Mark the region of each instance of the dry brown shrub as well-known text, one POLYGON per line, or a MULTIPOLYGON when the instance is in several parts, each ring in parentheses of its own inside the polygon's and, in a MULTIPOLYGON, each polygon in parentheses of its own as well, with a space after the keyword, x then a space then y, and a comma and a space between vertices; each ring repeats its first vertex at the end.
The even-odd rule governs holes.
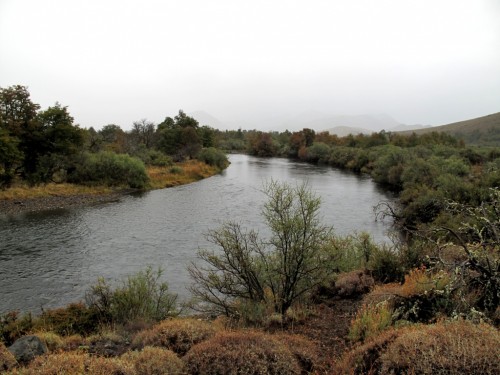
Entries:
POLYGON ((128 352, 121 357, 123 361, 130 363, 134 370, 136 375, 148 375, 152 374, 159 375, 180 374, 184 374, 184 362, 173 352, 167 349, 155 347, 145 347, 141 352, 128 352))
MULTIPOLYGON (((137 375, 130 363, 121 360, 116 358, 92 357, 88 357, 85 362, 85 374, 100 375, 137 375)), ((149 373, 152 374, 157 374, 155 373, 149 373)))
POLYGON ((132 343, 132 348, 142 348, 146 346, 157 346, 169 349, 182 356, 194 345, 211 337, 217 332, 217 328, 209 323, 198 319, 187 318, 183 319, 178 319, 166 320, 148 330, 142 331, 136 335, 132 343))
POLYGON ((401 284, 397 283, 389 283, 387 284, 377 285, 371 292, 364 297, 363 301, 365 305, 372 305, 380 303, 386 301, 391 305, 395 298, 400 295, 401 284))
POLYGON ((298 362, 302 370, 302 373, 310 373, 315 370, 318 370, 320 366, 320 358, 317 345, 306 337, 294 334, 275 334, 274 337, 287 346, 298 362))
POLYGON ((208 340, 194 346, 183 359, 186 364, 187 373, 195 375, 202 374, 217 374, 221 375, 230 374, 244 375, 249 374, 255 375, 264 374, 301 374, 301 369, 297 360, 287 346, 272 335, 254 331, 239 331, 235 332, 222 332, 208 340))
POLYGON ((461 320, 453 322, 433 324, 428 326, 424 326, 419 330, 414 330, 403 333, 390 344, 380 358, 382 364, 381 373, 440 374, 500 374, 500 334, 498 330, 486 324, 474 324, 470 322, 461 320))
POLYGON ((85 374, 85 365, 86 355, 77 353, 71 353, 61 353, 41 356, 36 358, 24 369, 19 373, 29 375, 46 375, 75 374, 85 374))
POLYGON ((337 295, 343 298, 356 297, 362 294, 369 292, 374 285, 374 281, 373 277, 372 277, 361 270, 356 270, 346 273, 340 274, 338 278, 335 282, 335 289, 337 295))
POLYGON ((364 344, 358 345, 344 354, 340 360, 333 365, 333 373, 336 374, 362 375, 367 374, 377 374, 380 372, 381 364, 380 357, 390 343, 394 341, 399 335, 408 330, 415 329, 414 327, 405 327, 397 329, 391 329, 384 331, 380 334, 367 340, 364 344))
POLYGON ((0 342, 0 372, 14 368, 17 364, 17 362, 14 356, 10 353, 2 342, 0 342))
POLYGON ((64 349, 68 351, 73 350, 75 350, 85 345, 85 340, 82 336, 78 334, 73 334, 75 335, 68 336, 63 338, 64 344, 64 349))
POLYGON ((27 367, 19 369, 12 374, 27 375, 81 375, 85 374, 100 375, 134 375, 133 371, 128 363, 120 360, 100 357, 93 357, 83 353, 71 352, 66 352, 41 356, 34 359, 27 367))

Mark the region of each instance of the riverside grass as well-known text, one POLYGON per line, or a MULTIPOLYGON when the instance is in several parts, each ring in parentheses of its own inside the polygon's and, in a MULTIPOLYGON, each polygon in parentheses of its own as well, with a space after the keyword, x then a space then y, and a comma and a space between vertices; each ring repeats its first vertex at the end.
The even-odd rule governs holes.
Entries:
MULTIPOLYGON (((92 186, 81 185, 66 183, 49 183, 36 186, 30 186, 26 183, 18 182, 8 189, 4 190, 0 190, 0 200, 13 200, 32 199, 53 196, 105 195, 115 193, 124 189, 117 187, 111 187, 102 185, 92 186)), ((147 172, 150 179, 147 190, 151 190, 171 187, 191 183, 214 175, 220 172, 219 168, 209 165, 197 160, 189 160, 169 166, 160 167, 156 166, 147 166, 147 172)))

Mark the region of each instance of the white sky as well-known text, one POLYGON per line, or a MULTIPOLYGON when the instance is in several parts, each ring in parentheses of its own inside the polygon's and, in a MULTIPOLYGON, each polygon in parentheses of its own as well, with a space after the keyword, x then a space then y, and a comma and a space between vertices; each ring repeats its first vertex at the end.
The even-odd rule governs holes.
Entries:
POLYGON ((500 0, 245 0, 182 0, 177 1, 129 0, 0 0, 0 87, 20 84, 28 86, 33 100, 45 108, 57 101, 66 106, 81 126, 99 128, 112 122, 128 130, 134 121, 144 118, 158 122, 182 109, 187 112, 202 110, 230 124, 246 122, 257 128, 268 128, 307 111, 319 111, 329 115, 354 115, 368 113, 385 113, 406 124, 416 123, 438 125, 500 112, 500 0))

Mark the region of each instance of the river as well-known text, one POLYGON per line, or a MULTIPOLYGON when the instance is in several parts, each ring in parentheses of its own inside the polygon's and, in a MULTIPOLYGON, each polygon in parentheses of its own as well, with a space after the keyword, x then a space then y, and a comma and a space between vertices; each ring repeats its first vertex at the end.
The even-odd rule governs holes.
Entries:
POLYGON ((338 234, 347 234, 356 231, 368 231, 378 243, 387 240, 388 223, 375 221, 373 207, 382 200, 392 200, 391 196, 377 187, 370 178, 340 171, 327 166, 317 166, 276 158, 265 159, 242 155, 230 155, 230 167, 219 175, 192 184, 126 196, 118 202, 89 207, 33 213, 16 216, 0 216, 0 314, 12 310, 39 312, 43 309, 58 307, 83 299, 85 292, 100 276, 116 281, 151 266, 161 266, 171 291, 183 298, 189 297, 186 288, 190 281, 186 266, 196 259, 197 248, 208 246, 204 234, 227 220, 239 221, 245 227, 258 229, 265 234, 260 211, 266 196, 261 192, 264 182, 272 180, 287 181, 293 184, 307 180, 311 188, 322 200, 321 215, 325 224, 332 225, 338 234))

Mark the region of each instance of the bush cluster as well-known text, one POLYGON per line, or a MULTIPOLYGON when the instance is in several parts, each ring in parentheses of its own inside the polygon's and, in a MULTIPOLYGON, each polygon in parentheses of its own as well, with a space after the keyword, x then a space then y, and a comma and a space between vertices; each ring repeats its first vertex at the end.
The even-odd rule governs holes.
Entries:
POLYGON ((171 350, 179 355, 183 355, 190 350, 192 346, 213 336, 217 332, 217 328, 213 325, 205 321, 192 318, 179 319, 166 320, 158 324, 147 330, 142 331, 135 336, 132 342, 132 347, 137 348, 141 348, 148 346, 162 347, 171 350))
POLYGON ((342 359, 335 364, 335 373, 344 374, 444 374, 497 374, 500 370, 500 334, 497 329, 485 324, 474 324, 467 321, 459 320, 451 322, 444 322, 428 325, 410 326, 386 331, 368 340, 364 343, 345 353, 342 359))
POLYGON ((103 151, 98 153, 84 153, 75 168, 68 176, 68 181, 80 184, 105 184, 111 186, 126 186, 141 189, 146 187, 149 179, 143 162, 138 159, 125 154, 118 154, 107 151, 103 151))
POLYGON ((301 369, 297 359, 285 344, 272 336, 259 332, 244 331, 240 332, 222 332, 212 338, 193 347, 184 358, 188 372, 193 375, 204 374, 251 374, 255 375, 260 374, 301 374, 301 369))
POLYGON ((197 159, 204 162, 209 165, 214 166, 221 169, 225 168, 229 164, 227 157, 224 152, 220 150, 213 147, 208 147, 210 148, 205 148, 201 150, 199 154, 197 155, 197 159))
POLYGON ((169 293, 167 283, 160 281, 163 273, 161 268, 154 272, 150 266, 123 281, 121 286, 114 289, 102 278, 99 278, 97 283, 91 287, 86 296, 87 303, 93 311, 96 311, 102 321, 122 324, 140 320, 148 322, 160 321, 166 318, 177 314, 176 305, 177 295, 169 293))

